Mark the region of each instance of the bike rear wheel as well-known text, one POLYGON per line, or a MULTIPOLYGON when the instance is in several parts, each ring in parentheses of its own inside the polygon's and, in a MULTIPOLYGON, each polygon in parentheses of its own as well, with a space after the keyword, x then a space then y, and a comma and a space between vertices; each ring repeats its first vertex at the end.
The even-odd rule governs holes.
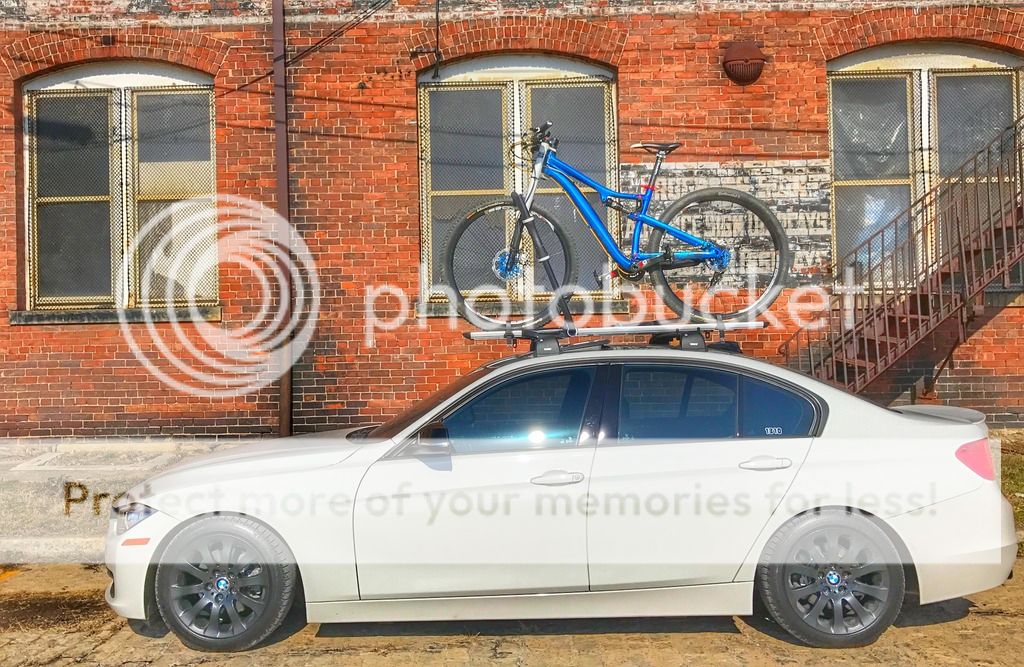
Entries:
POLYGON ((516 263, 509 263, 509 245, 513 224, 520 214, 511 199, 504 199, 473 209, 455 227, 448 242, 444 257, 444 272, 456 309, 466 320, 481 329, 532 328, 543 326, 558 314, 557 289, 568 299, 576 278, 573 248, 565 233, 549 214, 533 208, 535 236, 524 229, 516 263), (538 241, 542 244, 558 283, 553 285, 535 251, 538 241))
MULTIPOLYGON (((651 281, 662 300, 679 315, 701 321, 752 319, 769 308, 781 293, 791 266, 791 253, 785 233, 778 219, 762 201, 742 191, 726 188, 708 188, 691 193, 670 205, 661 219, 668 224, 719 244, 731 253, 730 262, 715 284, 715 272, 704 263, 682 266, 656 266, 650 270, 651 281)), ((654 253, 675 252, 694 248, 658 228, 652 231, 648 243, 648 251, 654 253)))

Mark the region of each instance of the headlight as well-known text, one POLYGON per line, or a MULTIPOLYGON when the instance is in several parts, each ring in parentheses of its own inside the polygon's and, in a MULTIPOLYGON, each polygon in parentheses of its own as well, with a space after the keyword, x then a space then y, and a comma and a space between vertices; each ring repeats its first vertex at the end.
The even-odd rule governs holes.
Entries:
POLYGON ((156 510, 140 503, 131 503, 126 505, 114 508, 112 511, 116 520, 116 531, 118 535, 128 531, 156 512, 156 510))

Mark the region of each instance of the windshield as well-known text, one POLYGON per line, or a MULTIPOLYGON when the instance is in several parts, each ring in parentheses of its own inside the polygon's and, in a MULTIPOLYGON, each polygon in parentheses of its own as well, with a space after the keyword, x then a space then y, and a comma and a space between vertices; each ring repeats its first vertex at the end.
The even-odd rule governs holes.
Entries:
POLYGON ((492 370, 491 365, 485 365, 461 377, 452 383, 440 389, 425 399, 415 402, 391 419, 380 425, 366 435, 370 438, 393 438, 441 404, 487 374, 492 370))

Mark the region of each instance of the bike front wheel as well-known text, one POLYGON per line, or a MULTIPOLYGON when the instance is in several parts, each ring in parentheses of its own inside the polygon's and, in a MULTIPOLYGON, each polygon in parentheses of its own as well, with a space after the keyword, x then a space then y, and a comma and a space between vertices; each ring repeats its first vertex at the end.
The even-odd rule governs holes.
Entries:
POLYGON ((503 199, 471 210, 454 228, 448 242, 444 257, 445 278, 450 288, 449 294, 459 314, 478 328, 489 330, 541 327, 557 315, 559 293, 568 301, 575 278, 575 263, 572 245, 562 229, 549 214, 535 208, 531 211, 535 219, 533 234, 524 229, 517 253, 509 253, 513 227, 521 213, 510 199, 503 199), (543 261, 548 261, 556 278, 552 282, 543 266, 543 261), (535 250, 540 246, 544 247, 546 260, 535 250))
MULTIPOLYGON (((786 235, 778 219, 764 203, 747 193, 729 188, 708 188, 691 193, 670 205, 662 218, 667 224, 716 243, 730 252, 730 262, 719 275, 704 263, 685 263, 658 265, 650 270, 651 281, 662 300, 679 315, 701 321, 752 319, 769 308, 782 291, 791 266, 791 253, 786 235)), ((657 227, 651 232, 647 251, 659 254, 689 250, 694 248, 657 227)))

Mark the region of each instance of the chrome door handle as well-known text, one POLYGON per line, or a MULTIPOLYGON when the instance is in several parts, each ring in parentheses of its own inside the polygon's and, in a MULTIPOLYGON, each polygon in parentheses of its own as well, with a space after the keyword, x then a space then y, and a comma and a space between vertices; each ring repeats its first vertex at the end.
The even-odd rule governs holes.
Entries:
POLYGON ((571 472, 563 470, 551 470, 531 479, 531 483, 536 485, 553 486, 561 486, 575 484, 583 481, 584 477, 583 473, 577 472, 571 472))
POLYGON ((740 463, 739 467, 746 470, 763 471, 777 470, 789 468, 792 464, 791 460, 787 458, 779 458, 765 455, 763 456, 757 456, 740 463))

